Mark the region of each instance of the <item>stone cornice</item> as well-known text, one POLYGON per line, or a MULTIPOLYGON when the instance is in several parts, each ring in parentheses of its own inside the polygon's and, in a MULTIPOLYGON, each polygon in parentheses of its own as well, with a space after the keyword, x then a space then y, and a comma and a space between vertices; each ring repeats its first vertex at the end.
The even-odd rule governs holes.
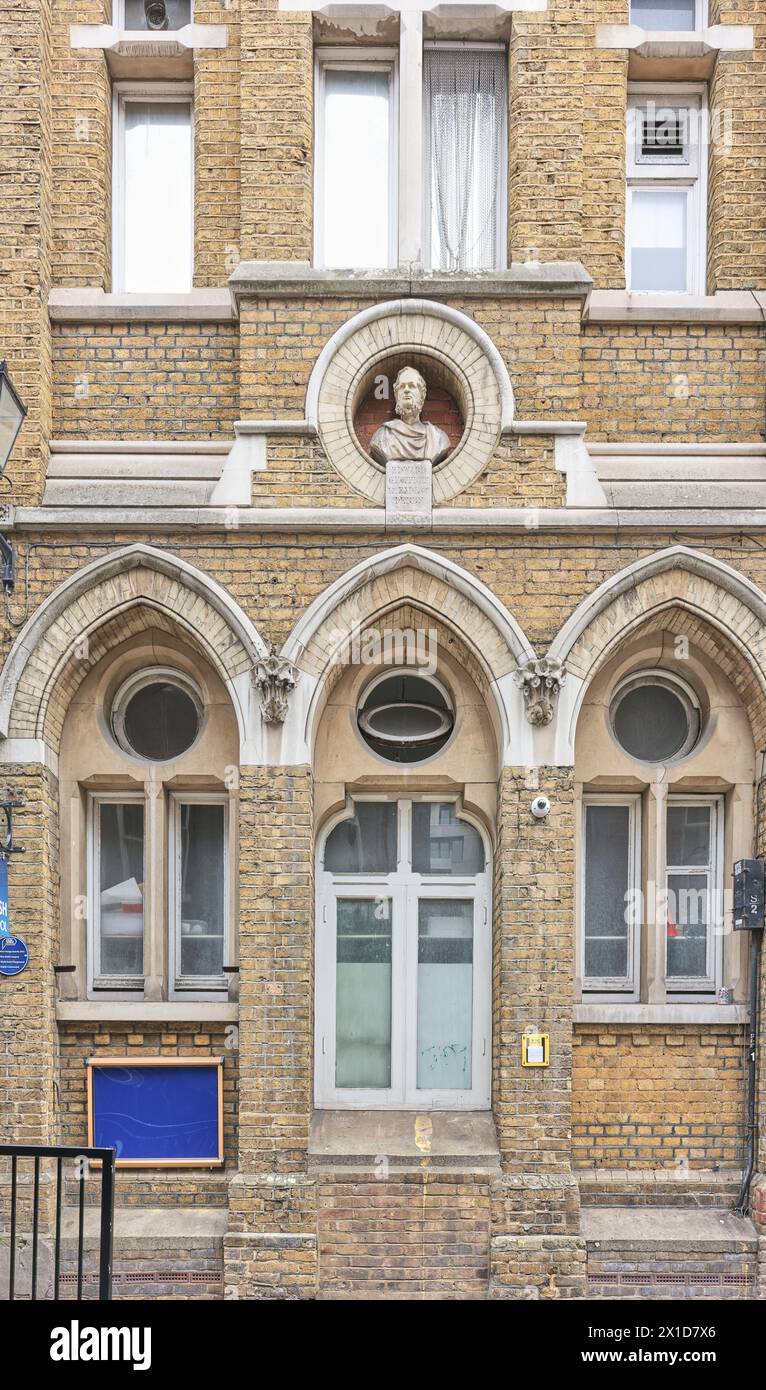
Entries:
POLYGON ((592 285, 591 277, 579 261, 531 262, 511 266, 508 270, 451 273, 429 272, 417 267, 378 271, 317 269, 303 262, 247 262, 241 262, 230 278, 229 286, 236 299, 269 297, 297 299, 337 297, 379 300, 385 298, 463 299, 468 298, 517 299, 541 297, 587 299, 592 285))

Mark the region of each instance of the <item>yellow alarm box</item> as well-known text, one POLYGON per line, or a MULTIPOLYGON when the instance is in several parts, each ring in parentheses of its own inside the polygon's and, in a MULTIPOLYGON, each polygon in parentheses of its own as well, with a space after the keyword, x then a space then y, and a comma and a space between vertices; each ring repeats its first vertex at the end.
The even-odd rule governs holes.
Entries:
POLYGON ((545 1067, 549 1065, 549 1034, 534 1032, 523 1032, 522 1037, 522 1066, 527 1067, 545 1067))

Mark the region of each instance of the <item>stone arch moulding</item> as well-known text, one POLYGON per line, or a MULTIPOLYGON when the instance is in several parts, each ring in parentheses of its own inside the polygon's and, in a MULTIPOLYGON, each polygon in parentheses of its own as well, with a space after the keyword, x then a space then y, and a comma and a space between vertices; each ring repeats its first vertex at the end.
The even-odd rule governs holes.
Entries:
POLYGON ((409 607, 458 637, 483 673, 488 694, 488 703, 503 763, 525 764, 532 760, 532 732, 524 714, 524 700, 514 675, 522 663, 534 658, 534 651, 519 624, 486 585, 446 557, 408 542, 359 562, 319 595, 295 626, 281 652, 301 673, 284 732, 282 761, 299 763, 311 761, 314 738, 326 686, 339 661, 344 663, 351 638, 387 615, 409 607))
MULTIPOLYGON (((742 669, 747 670, 757 690, 758 720, 766 729, 766 595, 750 580, 716 558, 683 546, 672 546, 638 560, 606 580, 580 603, 559 631, 547 655, 565 665, 568 677, 562 686, 556 754, 560 762, 573 762, 575 733, 581 705, 593 677, 616 648, 631 634, 664 610, 684 608, 713 631, 718 631, 738 656, 742 669)), ((749 709, 751 723, 756 711, 749 709)))
POLYGON ((435 301, 406 298, 371 306, 350 319, 328 340, 312 370, 306 397, 306 419, 318 432, 332 465, 356 491, 377 505, 385 505, 385 472, 362 450, 353 428, 353 407, 360 385, 379 364, 381 372, 388 358, 411 355, 419 361, 432 360, 435 369, 452 375, 463 401, 464 434, 457 448, 433 472, 435 503, 452 500, 476 478, 489 461, 502 431, 511 425, 514 414, 513 388, 504 360, 485 330, 466 314, 435 301))
POLYGON ((20 748, 32 741, 48 749, 56 747, 61 721, 56 712, 57 702, 68 701, 93 663, 76 659, 75 644, 105 628, 117 632, 120 617, 138 609, 155 611, 163 624, 189 637, 214 666, 229 692, 237 719, 243 756, 250 737, 251 674, 256 661, 268 651, 255 626, 222 586, 187 562, 167 552, 139 543, 116 550, 86 565, 57 587, 31 616, 16 639, 0 679, 0 736, 20 748))

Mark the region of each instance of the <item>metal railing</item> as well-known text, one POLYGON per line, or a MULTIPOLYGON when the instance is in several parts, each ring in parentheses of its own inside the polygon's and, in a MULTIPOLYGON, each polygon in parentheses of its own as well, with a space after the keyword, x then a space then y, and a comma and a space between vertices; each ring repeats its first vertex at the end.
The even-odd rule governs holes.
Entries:
POLYGON ((42 1165, 47 1160, 55 1160, 55 1207, 53 1251, 52 1298, 60 1299, 62 1239, 62 1204, 65 1175, 64 1166, 67 1159, 73 1162, 77 1184, 77 1257, 76 1296, 78 1300, 83 1298, 85 1230, 85 1180, 92 1161, 100 1164, 100 1199, 98 1300, 111 1301, 114 1212, 115 1150, 107 1148, 91 1148, 0 1144, 0 1158, 11 1158, 9 1216, 8 1300, 17 1299, 17 1244, 19 1240, 19 1188, 23 1186, 28 1170, 19 1170, 19 1160, 32 1159, 31 1246, 30 1289, 20 1296, 37 1300, 40 1265, 40 1209, 42 1165))

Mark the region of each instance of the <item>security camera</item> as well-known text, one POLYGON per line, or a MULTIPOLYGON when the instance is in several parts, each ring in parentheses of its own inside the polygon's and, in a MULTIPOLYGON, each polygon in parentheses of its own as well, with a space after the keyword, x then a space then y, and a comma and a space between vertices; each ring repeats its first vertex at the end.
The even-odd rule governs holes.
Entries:
POLYGON ((531 805, 531 811, 533 816, 537 819, 543 819, 547 817, 550 811, 550 800, 545 796, 538 796, 533 801, 531 805))

